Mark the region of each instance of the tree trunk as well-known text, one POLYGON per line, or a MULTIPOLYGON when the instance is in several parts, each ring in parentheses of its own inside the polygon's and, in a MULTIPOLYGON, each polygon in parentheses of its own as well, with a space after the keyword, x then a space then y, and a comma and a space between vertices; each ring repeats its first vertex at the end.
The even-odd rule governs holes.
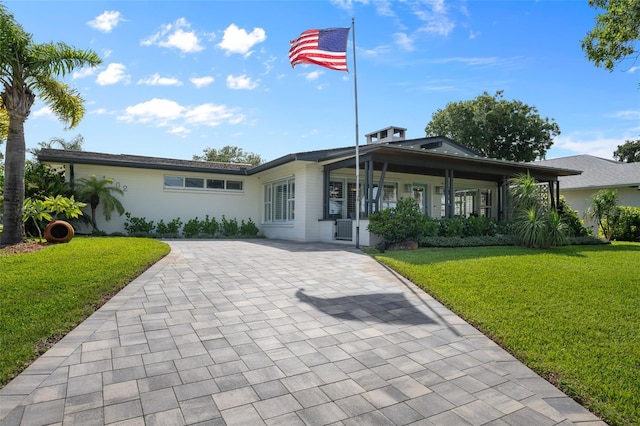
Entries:
POLYGON ((23 206, 25 194, 25 150, 24 123, 29 115, 31 107, 35 101, 35 94, 25 84, 16 84, 6 88, 1 94, 2 100, 9 119, 8 137, 6 142, 4 196, 4 219, 2 236, 0 242, 0 246, 20 243, 26 239, 23 218, 23 206))
POLYGON ((23 121, 10 118, 9 131, 6 143, 5 166, 4 199, 4 216, 2 237, 0 241, 0 246, 15 244, 19 243, 25 240, 25 234, 23 218, 23 208, 25 189, 25 149, 24 126, 23 121))

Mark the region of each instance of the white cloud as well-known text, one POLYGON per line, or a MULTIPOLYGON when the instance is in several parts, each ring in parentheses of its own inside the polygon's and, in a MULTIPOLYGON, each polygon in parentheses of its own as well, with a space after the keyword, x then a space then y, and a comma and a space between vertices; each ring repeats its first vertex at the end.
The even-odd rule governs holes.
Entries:
POLYGON ((122 115, 118 119, 126 122, 147 124, 159 127, 170 127, 169 133, 184 135, 192 131, 188 126, 216 126, 224 123, 237 124, 245 121, 245 116, 241 114, 235 109, 226 106, 209 103, 193 106, 183 106, 172 100, 155 98, 148 101, 127 107, 122 115))
POLYGON ((636 121, 640 120, 640 110, 625 110, 623 111, 618 111, 613 114, 610 115, 611 117, 616 118, 627 120, 636 120, 636 121))
POLYGON ((174 134, 181 137, 186 137, 191 131, 185 127, 183 126, 175 126, 177 127, 172 127, 169 131, 169 133, 174 134))
POLYGON ((196 88, 200 88, 205 87, 213 83, 214 81, 214 77, 210 76, 204 76, 202 77, 194 77, 190 79, 190 81, 196 88))
POLYGON ((414 44, 414 40, 409 36, 405 33, 396 33, 392 36, 394 36, 395 42, 398 46, 407 51, 412 51, 415 49, 414 44))
POLYGON ((217 46, 226 51, 226 54, 236 53, 248 56, 252 53, 251 49, 253 46, 266 40, 266 34, 263 28, 254 28, 251 33, 247 33, 247 31, 238 27, 234 24, 231 24, 225 29, 223 39, 217 46))
POLYGON ((318 79, 324 72, 320 70, 316 70, 305 74, 305 79, 308 81, 313 81, 318 79))
POLYGON ((97 30, 102 32, 109 33, 117 26, 119 22, 124 21, 119 11, 105 11, 94 19, 87 22, 88 25, 97 30))
POLYGON ((168 122, 181 118, 186 108, 174 101, 163 99, 154 98, 154 99, 125 108, 125 114, 117 118, 129 122, 150 123, 154 123, 160 126, 167 125, 168 122))
POLYGON ((251 78, 244 75, 238 76, 229 75, 226 80, 227 87, 231 89, 241 89, 252 90, 259 86, 257 81, 252 81, 251 78))
POLYGON ((120 82, 129 83, 130 76, 125 73, 126 68, 123 64, 117 63, 110 63, 106 69, 98 74, 96 81, 96 83, 102 86, 108 85, 112 85, 120 82))
POLYGON ((200 43, 199 38, 195 31, 190 30, 190 25, 185 18, 180 18, 172 24, 168 24, 162 25, 160 31, 141 41, 142 46, 158 45, 160 47, 175 48, 184 53, 190 53, 202 51, 204 48, 200 43))
POLYGON ((49 106, 45 106, 35 111, 31 114, 34 117, 54 117, 54 115, 52 111, 49 106))
POLYGON ((430 62, 440 64, 457 63, 461 63, 466 65, 475 66, 493 65, 499 62, 499 58, 495 57, 450 57, 446 58, 436 59, 430 62))
POLYGON ((150 78, 144 79, 139 80, 137 84, 141 85, 160 86, 181 86, 182 82, 176 78, 166 77, 161 77, 158 73, 154 73, 150 78))
POLYGON ((571 155, 586 154, 609 159, 613 159, 613 153, 617 148, 618 145, 622 145, 629 137, 622 136, 618 137, 605 136, 599 133, 572 133, 574 134, 564 136, 562 135, 555 138, 552 150, 560 149, 571 152, 561 156, 571 155))
POLYGON ((76 71, 74 71, 72 75, 72 79, 78 79, 88 77, 92 75, 96 72, 97 68, 93 67, 86 67, 76 71))

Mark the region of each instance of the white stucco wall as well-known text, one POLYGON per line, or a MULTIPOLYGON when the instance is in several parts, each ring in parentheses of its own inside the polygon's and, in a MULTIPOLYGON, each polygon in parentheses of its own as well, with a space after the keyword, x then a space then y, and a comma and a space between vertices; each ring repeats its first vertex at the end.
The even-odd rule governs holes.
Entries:
MULTIPOLYGON (((580 218, 584 220, 585 226, 591 227, 596 232, 596 223, 586 218, 586 212, 591 203, 591 199, 601 188, 590 189, 570 190, 563 189, 561 185, 560 190, 560 194, 564 196, 565 199, 572 209, 577 211, 580 218)), ((617 191, 619 201, 618 206, 629 206, 640 207, 640 191, 635 187, 621 187, 616 188, 609 188, 617 191)))
MULTIPOLYGON (((95 175, 99 178, 105 177, 114 179, 114 184, 125 191, 123 196, 117 195, 124 207, 134 217, 140 217, 157 224, 160 219, 166 223, 179 217, 184 224, 189 220, 197 217, 202 220, 208 215, 220 222, 224 214, 227 219, 247 220, 250 218, 260 227, 260 189, 256 179, 244 176, 183 172, 76 164, 74 170, 76 179, 95 175), (238 192, 197 189, 164 188, 164 175, 217 179, 239 180, 243 182, 243 190, 238 192)), ((96 220, 99 229, 108 233, 125 232, 126 217, 113 213, 110 221, 105 220, 102 206, 99 205, 96 214, 96 220)), ((90 212, 88 205, 84 210, 88 216, 90 212)), ((90 228, 84 228, 80 232, 90 232, 90 228)))

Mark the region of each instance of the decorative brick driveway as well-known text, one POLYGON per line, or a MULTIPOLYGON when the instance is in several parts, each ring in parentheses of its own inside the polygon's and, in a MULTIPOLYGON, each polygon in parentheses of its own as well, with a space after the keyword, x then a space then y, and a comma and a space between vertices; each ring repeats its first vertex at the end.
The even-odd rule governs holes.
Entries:
POLYGON ((296 243, 269 240, 241 241, 171 241, 171 253, 144 273, 0 391, 0 417, 2 425, 76 424, 167 425, 191 424, 262 425, 407 425, 534 425, 605 424, 555 388, 436 301, 357 250, 336 245, 296 243))

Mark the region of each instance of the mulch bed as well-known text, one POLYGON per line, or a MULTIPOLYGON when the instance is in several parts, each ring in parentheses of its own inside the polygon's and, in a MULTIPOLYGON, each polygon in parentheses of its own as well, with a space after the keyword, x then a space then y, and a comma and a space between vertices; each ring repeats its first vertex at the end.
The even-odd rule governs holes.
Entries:
POLYGON ((28 242, 24 242, 12 245, 5 246, 0 248, 0 255, 21 254, 26 253, 30 253, 35 252, 44 248, 51 244, 47 242, 30 241, 28 242))

